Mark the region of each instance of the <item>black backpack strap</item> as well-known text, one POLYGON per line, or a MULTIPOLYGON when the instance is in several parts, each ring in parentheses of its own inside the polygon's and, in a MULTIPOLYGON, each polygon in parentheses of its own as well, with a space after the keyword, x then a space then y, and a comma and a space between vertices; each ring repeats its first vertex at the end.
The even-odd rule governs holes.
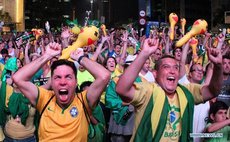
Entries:
POLYGON ((87 121, 89 125, 89 127, 91 127, 89 130, 88 138, 91 139, 93 139, 96 135, 96 131, 93 125, 90 120, 90 116, 85 105, 84 100, 82 94, 82 93, 78 94, 77 95, 78 100, 79 99, 83 106, 84 113, 86 117, 87 121), (80 96, 82 98, 79 98, 79 94, 80 96))

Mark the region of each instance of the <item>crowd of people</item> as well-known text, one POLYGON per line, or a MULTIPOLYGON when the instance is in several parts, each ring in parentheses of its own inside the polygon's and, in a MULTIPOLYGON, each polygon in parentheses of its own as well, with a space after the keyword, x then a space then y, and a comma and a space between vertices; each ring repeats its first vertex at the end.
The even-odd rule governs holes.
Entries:
POLYGON ((188 141, 203 142, 230 141, 230 116, 229 112, 230 100, 230 43, 225 39, 226 29, 214 37, 207 31, 202 35, 198 35, 190 39, 181 47, 176 47, 175 43, 184 35, 178 26, 173 41, 169 37, 171 30, 166 27, 152 27, 148 37, 142 34, 130 24, 126 26, 107 29, 106 34, 100 31, 99 39, 91 45, 78 48, 70 54, 70 59, 59 59, 63 49, 68 48, 79 36, 71 32, 71 28, 67 26, 63 27, 61 33, 57 34, 49 32, 33 40, 20 38, 24 33, 9 33, 1 35, 0 46, 0 75, 1 79, 0 88, 0 141, 10 142, 63 141, 84 142, 89 141, 96 142, 161 141, 188 141), (189 48, 194 46, 194 40, 198 41, 194 48, 189 48))

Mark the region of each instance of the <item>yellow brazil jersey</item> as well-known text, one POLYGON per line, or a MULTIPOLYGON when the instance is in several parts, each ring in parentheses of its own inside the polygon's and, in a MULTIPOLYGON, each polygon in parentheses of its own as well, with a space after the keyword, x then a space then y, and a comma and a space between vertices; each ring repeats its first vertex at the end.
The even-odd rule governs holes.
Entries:
MULTIPOLYGON (((87 120, 82 103, 82 101, 75 94, 75 97, 73 101, 68 108, 64 109, 60 108, 58 104, 56 102, 56 97, 52 98, 42 115, 39 126, 39 141, 44 141, 65 142, 85 142, 87 141, 88 129, 89 124, 88 124, 87 120)), ((39 87, 39 94, 37 102, 37 106, 36 107, 40 113, 48 101, 54 93, 53 91, 49 91, 39 87)), ((88 102, 87 101, 86 96, 86 92, 83 92, 82 95, 86 109, 89 110, 88 102)))
POLYGON ((168 98, 169 106, 170 106, 168 115, 167 120, 166 126, 163 134, 160 141, 163 142, 175 142, 179 141, 179 140, 181 133, 181 124, 180 109, 179 105, 178 94, 175 94, 173 98, 166 97, 168 98))

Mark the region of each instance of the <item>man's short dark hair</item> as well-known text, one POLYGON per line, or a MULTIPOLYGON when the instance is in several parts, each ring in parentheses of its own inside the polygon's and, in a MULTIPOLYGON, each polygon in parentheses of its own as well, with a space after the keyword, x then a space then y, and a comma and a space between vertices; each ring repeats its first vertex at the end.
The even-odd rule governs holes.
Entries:
POLYGON ((92 81, 84 81, 80 86, 80 92, 85 91, 83 90, 85 87, 89 87, 92 83, 92 81))
POLYGON ((228 54, 224 55, 221 57, 224 59, 230 59, 230 55, 228 54))
POLYGON ((103 66, 106 67, 107 62, 110 58, 114 59, 115 63, 115 65, 117 65, 117 61, 115 57, 111 56, 110 56, 106 58, 103 63, 103 66))
MULTIPOLYGON (((228 106, 223 102, 221 101, 217 101, 210 106, 209 114, 209 118, 211 114, 215 115, 219 110, 228 110, 228 106)), ((211 119, 207 120, 211 123, 213 123, 213 121, 211 119)))
POLYGON ((160 67, 161 63, 162 65, 162 60, 166 58, 176 59, 174 57, 174 56, 168 54, 164 54, 166 55, 163 55, 160 59, 156 61, 155 67, 155 71, 156 69, 158 71, 160 67))
POLYGON ((173 50, 173 52, 172 52, 175 57, 175 55, 176 49, 180 49, 181 53, 182 52, 182 48, 180 47, 174 47, 173 50))
POLYGON ((73 71, 75 75, 77 74, 77 70, 74 63, 71 61, 69 61, 65 59, 59 59, 61 60, 54 61, 51 66, 51 75, 53 75, 54 70, 59 66, 63 65, 70 66, 68 67, 72 68, 73 71))

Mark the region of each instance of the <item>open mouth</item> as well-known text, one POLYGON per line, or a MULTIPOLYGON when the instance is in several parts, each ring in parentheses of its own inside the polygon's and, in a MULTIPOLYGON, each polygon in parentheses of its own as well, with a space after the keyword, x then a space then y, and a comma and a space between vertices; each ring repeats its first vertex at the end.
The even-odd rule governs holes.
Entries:
POLYGON ((174 82, 175 81, 175 77, 169 76, 171 77, 167 77, 167 80, 171 82, 174 82))
POLYGON ((61 101, 63 102, 67 101, 68 97, 68 90, 64 89, 60 89, 62 90, 59 90, 59 96, 61 101))
POLYGON ((62 90, 59 90, 59 94, 62 95, 67 95, 68 94, 68 90, 64 89, 60 89, 62 90))

